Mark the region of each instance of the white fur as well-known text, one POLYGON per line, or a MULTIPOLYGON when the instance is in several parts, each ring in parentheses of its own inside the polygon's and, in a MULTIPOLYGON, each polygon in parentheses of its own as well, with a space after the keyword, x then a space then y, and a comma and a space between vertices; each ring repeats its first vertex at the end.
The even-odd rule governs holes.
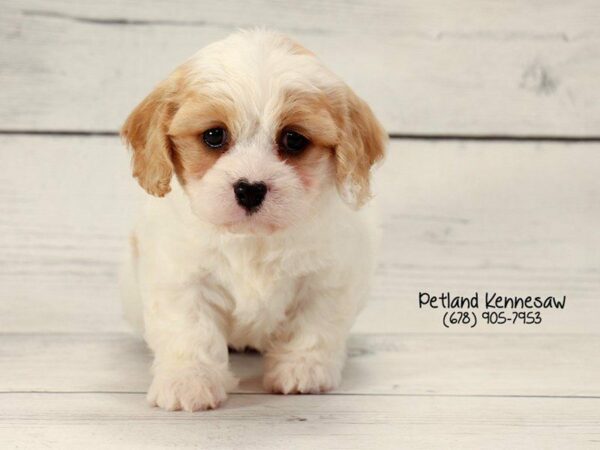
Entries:
POLYGON ((228 368, 228 345, 238 349, 250 346, 265 354, 264 386, 267 390, 285 393, 318 393, 338 386, 345 357, 345 341, 356 315, 362 306, 374 268, 378 235, 370 206, 357 212, 344 203, 337 192, 328 160, 320 161, 312 175, 316 182, 306 189, 293 169, 275 156, 270 143, 277 107, 279 87, 295 83, 307 88, 336 80, 308 55, 304 66, 286 67, 286 51, 276 35, 260 32, 238 34, 197 54, 197 66, 205 77, 207 70, 215 80, 214 90, 237 88, 236 108, 243 113, 237 127, 237 144, 200 179, 182 187, 175 178, 171 183, 172 191, 164 198, 148 197, 133 233, 134 243, 122 274, 122 292, 128 319, 144 331, 144 337, 154 353, 153 381, 148 393, 150 403, 168 409, 198 410, 217 407, 238 382, 228 368), (236 204, 230 184, 241 177, 269 184, 269 192, 261 210, 249 217, 236 204), (209 53, 218 51, 221 65, 212 67, 205 58, 209 53))

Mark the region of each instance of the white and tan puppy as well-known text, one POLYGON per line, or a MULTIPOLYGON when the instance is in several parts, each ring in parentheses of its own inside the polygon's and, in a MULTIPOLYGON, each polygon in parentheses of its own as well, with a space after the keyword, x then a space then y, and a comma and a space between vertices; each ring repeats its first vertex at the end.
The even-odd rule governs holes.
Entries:
POLYGON ((217 407, 238 382, 228 367, 228 346, 238 349, 253 347, 265 355, 264 388, 277 393, 320 393, 337 387, 345 358, 345 340, 365 297, 374 268, 377 231, 366 209, 357 210, 369 197, 370 167, 383 156, 386 134, 367 105, 310 52, 284 36, 263 30, 242 31, 204 48, 179 67, 135 108, 124 125, 121 133, 133 151, 133 175, 149 194, 132 236, 130 253, 121 281, 127 317, 142 331, 154 355, 153 380, 148 393, 149 403, 168 409, 193 411, 217 407))

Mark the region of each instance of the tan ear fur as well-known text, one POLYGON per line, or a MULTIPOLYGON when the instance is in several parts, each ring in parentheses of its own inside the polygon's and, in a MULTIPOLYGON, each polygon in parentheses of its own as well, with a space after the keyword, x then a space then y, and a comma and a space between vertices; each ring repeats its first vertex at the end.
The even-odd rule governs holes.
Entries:
POLYGON ((336 178, 338 189, 343 198, 356 207, 362 206, 370 197, 370 170, 373 164, 382 159, 387 141, 387 134, 368 105, 349 88, 347 88, 346 97, 346 115, 342 131, 341 142, 336 148, 336 178))
POLYGON ((172 150, 172 144, 167 134, 170 123, 178 107, 175 96, 178 88, 175 75, 159 84, 133 111, 132 111, 121 129, 121 136, 133 151, 132 158, 133 174, 142 188, 152 195, 162 197, 170 191, 170 181, 173 175, 172 150))

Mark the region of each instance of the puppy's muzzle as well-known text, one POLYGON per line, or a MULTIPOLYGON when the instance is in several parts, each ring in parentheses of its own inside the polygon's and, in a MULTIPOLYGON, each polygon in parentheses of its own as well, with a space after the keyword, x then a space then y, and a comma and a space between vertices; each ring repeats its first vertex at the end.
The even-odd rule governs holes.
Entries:
POLYGON ((251 183, 244 179, 240 179, 233 186, 234 191, 237 203, 249 213, 252 213, 258 210, 263 202, 267 192, 267 185, 263 182, 251 183))

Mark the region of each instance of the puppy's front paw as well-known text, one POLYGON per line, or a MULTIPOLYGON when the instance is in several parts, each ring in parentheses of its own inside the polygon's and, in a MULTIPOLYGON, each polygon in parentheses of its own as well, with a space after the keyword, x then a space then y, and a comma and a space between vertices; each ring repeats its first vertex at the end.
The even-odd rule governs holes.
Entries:
POLYGON ((229 373, 222 374, 221 372, 201 367, 184 368, 165 370, 157 370, 155 374, 147 395, 148 402, 153 406, 158 406, 168 411, 183 410, 190 412, 216 408, 227 399, 227 390, 233 388, 237 380, 229 373))
POLYGON ((298 355, 297 359, 289 356, 284 359, 271 358, 267 357, 265 367, 265 373, 263 381, 264 388, 269 392, 286 394, 309 393, 313 394, 326 392, 336 388, 339 384, 341 376, 341 364, 337 361, 333 363, 317 356, 298 355))

